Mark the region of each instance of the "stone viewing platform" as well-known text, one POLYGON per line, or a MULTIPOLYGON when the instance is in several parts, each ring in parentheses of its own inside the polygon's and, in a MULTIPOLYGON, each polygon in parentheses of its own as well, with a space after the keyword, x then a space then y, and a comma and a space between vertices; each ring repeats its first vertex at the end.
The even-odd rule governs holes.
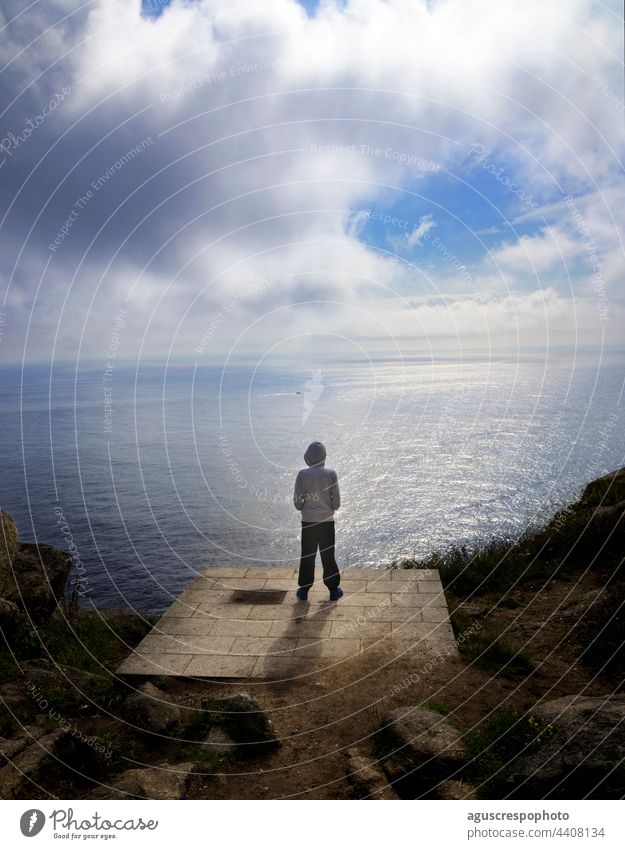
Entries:
POLYGON ((342 572, 343 597, 337 602, 330 602, 320 573, 306 603, 296 599, 297 568, 208 567, 190 584, 117 671, 125 675, 161 675, 221 679, 295 679, 327 668, 368 652, 389 660, 409 652, 421 657, 435 655, 455 656, 454 638, 439 574, 436 570, 403 570, 347 569, 342 572))

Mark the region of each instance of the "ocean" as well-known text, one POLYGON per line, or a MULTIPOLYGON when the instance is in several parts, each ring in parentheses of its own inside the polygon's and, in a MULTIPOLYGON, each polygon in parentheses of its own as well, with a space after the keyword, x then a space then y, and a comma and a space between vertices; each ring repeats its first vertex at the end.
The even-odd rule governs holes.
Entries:
POLYGON ((82 602, 100 607, 123 604, 158 613, 168 607, 203 565, 251 566, 296 565, 299 554, 299 515, 292 506, 293 483, 309 441, 322 440, 340 481, 342 505, 337 514, 337 560, 342 568, 361 566, 381 568, 402 557, 424 556, 454 544, 477 545, 495 537, 514 538, 578 496, 586 482, 625 464, 623 362, 537 355, 420 359, 305 364, 264 360, 221 367, 191 364, 100 364, 2 366, 1 453, 1 506, 16 519, 22 541, 36 541, 72 549, 86 591, 82 602))

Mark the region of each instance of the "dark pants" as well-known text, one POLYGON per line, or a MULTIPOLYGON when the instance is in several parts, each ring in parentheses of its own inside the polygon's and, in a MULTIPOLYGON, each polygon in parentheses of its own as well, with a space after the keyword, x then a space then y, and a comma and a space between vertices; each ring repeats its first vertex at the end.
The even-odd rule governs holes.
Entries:
POLYGON ((299 587, 308 588, 313 586, 316 554, 319 548, 323 567, 323 580, 327 588, 331 591, 337 588, 340 582, 340 576, 334 553, 335 543, 335 521, 323 521, 318 523, 310 522, 302 522, 301 555, 299 574, 299 587))

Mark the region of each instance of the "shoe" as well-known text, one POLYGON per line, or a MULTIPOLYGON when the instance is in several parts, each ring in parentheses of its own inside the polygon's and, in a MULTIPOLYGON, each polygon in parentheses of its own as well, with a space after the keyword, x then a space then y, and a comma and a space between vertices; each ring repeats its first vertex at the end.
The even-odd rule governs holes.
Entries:
POLYGON ((308 590, 309 589, 300 587, 297 591, 296 596, 297 594, 297 598, 301 601, 307 601, 308 599, 308 590))
POLYGON ((336 601, 340 599, 343 595, 343 590, 339 587, 330 592, 330 600, 332 601, 336 601))

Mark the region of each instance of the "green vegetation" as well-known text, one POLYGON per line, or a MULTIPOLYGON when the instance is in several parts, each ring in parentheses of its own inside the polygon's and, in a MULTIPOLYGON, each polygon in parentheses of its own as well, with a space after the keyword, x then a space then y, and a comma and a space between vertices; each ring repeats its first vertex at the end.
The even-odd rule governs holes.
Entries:
POLYGON ((448 715, 450 711, 445 705, 438 701, 433 699, 429 699, 422 703, 419 707, 425 708, 440 714, 444 716, 448 715))
POLYGON ((399 564, 404 568, 439 569, 444 588, 460 598, 480 597, 491 593, 501 596, 517 588, 520 584, 533 580, 545 580, 557 571, 557 563, 537 557, 540 547, 538 538, 528 536, 517 541, 493 540, 481 548, 470 549, 464 546, 459 547, 453 546, 445 552, 436 552, 422 561, 404 560, 399 564))
POLYGON ((620 581, 611 585, 608 592, 603 593, 601 597, 587 608, 574 627, 572 635, 583 653, 581 658, 594 670, 609 673, 625 673, 625 581, 620 581))
POLYGON ((525 654, 517 651, 491 631, 488 626, 476 622, 460 610, 451 611, 450 619, 461 655, 467 662, 493 675, 503 675, 507 677, 516 677, 527 678, 534 670, 534 665, 529 657, 525 654))
MULTIPOLYGON (((24 624, 11 641, 11 648, 18 661, 49 659, 59 664, 65 664, 89 672, 102 674, 106 669, 112 669, 127 655, 129 648, 137 644, 155 623, 156 618, 147 614, 130 615, 123 611, 100 611, 82 610, 66 602, 45 624, 37 625, 24 624)), ((4 679, 14 681, 16 669, 6 645, 0 655, 0 676, 11 676, 4 679)))
POLYGON ((475 666, 494 675, 504 675, 510 677, 518 677, 525 678, 533 672, 535 667, 531 660, 526 654, 518 652, 505 642, 498 638, 491 638, 481 632, 468 642, 462 651, 465 657, 475 666))
POLYGON ((540 747, 554 732, 553 727, 537 717, 530 714, 501 709, 489 717, 476 731, 467 733, 465 740, 471 756, 471 761, 466 769, 468 778, 479 787, 480 798, 501 798, 506 795, 505 783, 514 759, 522 754, 526 754, 540 747))

